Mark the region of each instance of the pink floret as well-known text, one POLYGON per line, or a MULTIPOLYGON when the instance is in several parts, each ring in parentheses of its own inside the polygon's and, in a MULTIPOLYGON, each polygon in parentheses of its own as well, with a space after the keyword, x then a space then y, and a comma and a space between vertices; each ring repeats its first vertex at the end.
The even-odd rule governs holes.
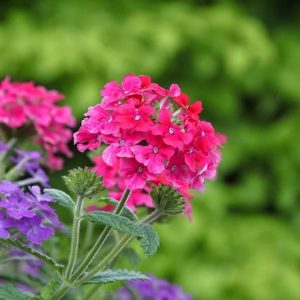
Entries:
POLYGON ((46 161, 48 166, 53 169, 61 169, 63 165, 63 158, 58 155, 62 154, 70 158, 72 154, 67 145, 68 141, 73 137, 70 128, 75 126, 75 120, 69 107, 60 107, 55 104, 64 97, 56 91, 50 91, 41 86, 37 86, 30 82, 21 83, 17 82, 11 82, 9 78, 5 78, 0 84, 0 123, 10 128, 18 128, 26 126, 33 128, 33 141, 40 145, 46 152, 48 157, 46 161))
MULTIPOLYGON (((120 199, 125 188, 129 188, 132 193, 127 205, 134 210, 137 206, 144 205, 152 208, 150 193, 152 187, 159 184, 170 185, 181 193, 187 199, 191 197, 190 190, 195 189, 203 192, 205 181, 214 179, 221 159, 220 148, 227 141, 224 136, 216 132, 211 123, 201 120, 199 116, 202 111, 202 101, 196 101, 190 105, 190 99, 177 84, 172 84, 169 89, 165 89, 157 84, 152 82, 150 76, 129 74, 125 77, 121 84, 115 81, 106 84, 101 94, 104 98, 101 103, 89 108, 78 132, 74 136, 74 141, 80 151, 89 150, 95 150, 105 144, 101 155, 94 158, 96 173, 104 178, 104 185, 108 188, 112 197, 120 199)), ((192 212, 188 201, 186 213, 192 212)))

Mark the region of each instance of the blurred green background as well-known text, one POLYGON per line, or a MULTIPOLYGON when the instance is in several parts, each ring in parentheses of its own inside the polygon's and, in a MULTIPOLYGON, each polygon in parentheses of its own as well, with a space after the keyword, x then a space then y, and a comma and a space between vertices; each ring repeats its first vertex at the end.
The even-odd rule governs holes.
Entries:
MULTIPOLYGON (((99 91, 107 80, 120 80, 127 73, 148 74, 156 81, 166 86, 176 81, 194 99, 202 99, 204 106, 203 118, 212 121, 217 130, 228 135, 228 143, 225 147, 218 180, 208 184, 206 192, 195 197, 193 223, 183 218, 174 220, 171 224, 156 226, 161 238, 161 249, 155 257, 146 259, 142 264, 142 269, 180 284, 197 299, 214 300, 225 299, 300 300, 300 187, 299 183, 300 159, 299 141, 300 121, 300 2, 296 0, 285 1, 279 0, 202 0, 169 1, 141 0, 81 1, 77 0, 27 0, 0 1, 0 77, 8 74, 15 80, 31 80, 59 90, 65 94, 67 104, 71 105, 79 121, 87 107, 99 101, 99 91)), ((87 160, 83 154, 77 154, 67 166, 84 164, 87 160)))

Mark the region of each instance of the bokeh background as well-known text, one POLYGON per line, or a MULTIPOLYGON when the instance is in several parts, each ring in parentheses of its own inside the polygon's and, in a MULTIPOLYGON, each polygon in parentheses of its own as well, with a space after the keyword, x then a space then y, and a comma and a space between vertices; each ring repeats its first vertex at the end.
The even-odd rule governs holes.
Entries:
MULTIPOLYGON (((183 1, 125 0, 92 1, 72 0, 27 0, 2 0, 0 4, 0 77, 10 75, 13 80, 30 80, 65 93, 67 105, 71 105, 79 121, 87 107, 99 101, 99 91, 107 80, 119 80, 127 73, 148 74, 165 87, 174 82, 179 83, 183 90, 193 98, 203 100, 204 107, 203 118, 211 121, 218 131, 228 134, 228 142, 223 152, 223 159, 217 181, 208 184, 205 194, 195 196, 193 222, 180 217, 169 224, 156 226, 162 241, 160 250, 156 256, 143 261, 141 269, 180 284, 197 299, 215 300, 224 299, 295 300, 300 299, 300 188, 299 180, 300 162, 299 138, 300 122, 300 2, 296 0, 187 0, 183 1)), ((67 163, 67 167, 88 163, 84 155, 76 153, 75 158, 67 163)))

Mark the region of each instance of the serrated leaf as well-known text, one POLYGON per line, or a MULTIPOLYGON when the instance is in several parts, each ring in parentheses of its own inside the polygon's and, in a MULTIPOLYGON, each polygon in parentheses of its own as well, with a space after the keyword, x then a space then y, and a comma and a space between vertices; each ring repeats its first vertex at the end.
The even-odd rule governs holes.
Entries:
MULTIPOLYGON (((133 221, 137 221, 138 219, 135 213, 130 209, 128 207, 124 206, 122 211, 121 215, 128 218, 129 219, 133 221)), ((116 200, 108 197, 104 197, 99 199, 99 201, 101 201, 107 204, 112 204, 110 205, 117 206, 119 203, 120 202, 116 200)))
POLYGON ((139 232, 139 228, 140 224, 131 221, 127 218, 113 213, 102 211, 95 211, 97 212, 92 212, 84 215, 84 219, 85 218, 92 222, 99 222, 103 224, 107 225, 119 231, 133 235, 137 235, 139 232))
POLYGON ((58 271, 61 271, 64 267, 64 266, 58 263, 53 259, 47 255, 33 248, 26 245, 19 241, 10 239, 1 239, 0 237, 0 242, 3 244, 9 245, 13 246, 30 254, 38 258, 54 268, 58 271))
POLYGON ((74 203, 71 197, 66 193, 60 190, 56 189, 45 189, 44 191, 51 196, 52 196, 55 201, 59 204, 66 207, 72 208, 74 204, 74 203))
POLYGON ((125 269, 121 269, 111 270, 111 269, 106 271, 100 272, 93 277, 88 281, 84 284, 94 284, 101 283, 99 284, 112 283, 118 281, 142 280, 145 280, 150 279, 147 276, 139 272, 127 270, 125 269))
POLYGON ((151 225, 147 224, 142 224, 142 226, 140 229, 140 233, 138 238, 140 242, 140 244, 143 249, 146 256, 150 256, 154 254, 157 250, 159 246, 159 238, 157 234, 151 225))
POLYGON ((10 284, 5 284, 7 285, 0 286, 0 300, 28 300, 33 298, 27 294, 25 294, 23 293, 12 285, 10 284))
POLYGON ((154 254, 157 250, 159 245, 159 240, 158 236, 150 224, 143 224, 136 222, 134 222, 123 216, 112 213, 101 211, 89 213, 82 216, 92 222, 99 222, 103 224, 107 225, 121 232, 129 234, 136 237, 140 242, 140 244, 143 249, 146 256, 150 256, 154 254))

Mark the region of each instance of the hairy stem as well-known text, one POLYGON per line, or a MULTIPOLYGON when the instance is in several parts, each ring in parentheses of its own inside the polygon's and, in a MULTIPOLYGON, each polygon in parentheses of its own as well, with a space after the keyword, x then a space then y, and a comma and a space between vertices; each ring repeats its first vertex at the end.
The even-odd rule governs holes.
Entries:
MULTIPOLYGON (((105 258, 95 267, 76 282, 75 281, 75 285, 80 285, 87 281, 110 264, 122 251, 130 242, 134 237, 127 234, 117 243, 117 244, 105 258)), ((159 211, 155 210, 148 216, 142 220, 142 223, 148 223, 148 224, 152 223, 156 220, 162 215, 159 211)))
POLYGON ((125 235, 111 251, 100 263, 89 272, 76 282, 75 283, 76 285, 80 285, 84 283, 94 276, 96 274, 99 272, 113 261, 133 238, 132 236, 126 235, 125 235))
MULTIPOLYGON (((110 233, 112 230, 109 226, 105 226, 105 227, 94 245, 77 269, 75 271, 72 277, 71 276, 71 281, 75 281, 88 267, 95 258, 98 255, 110 233)), ((121 214, 125 204, 128 199, 130 195, 130 190, 127 188, 124 193, 114 212, 116 214, 121 214)))
POLYGON ((74 213, 72 231, 71 247, 70 250, 69 260, 66 268, 65 277, 68 281, 71 279, 71 276, 74 269, 78 253, 79 242, 80 236, 80 227, 82 210, 83 202, 83 197, 79 196, 77 202, 75 206, 74 213))

